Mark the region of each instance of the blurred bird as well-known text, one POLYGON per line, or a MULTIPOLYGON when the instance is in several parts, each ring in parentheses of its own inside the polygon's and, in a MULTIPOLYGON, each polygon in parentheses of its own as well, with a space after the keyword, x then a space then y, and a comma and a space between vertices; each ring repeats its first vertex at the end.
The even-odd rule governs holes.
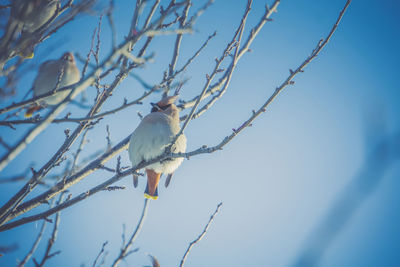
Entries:
MULTIPOLYGON (((39 71, 34 82, 33 87, 34 97, 39 96, 50 92, 56 89, 75 84, 80 81, 80 72, 76 65, 74 57, 71 52, 66 52, 59 60, 50 60, 45 62, 40 66, 39 71)), ((41 100, 40 104, 34 104, 29 107, 24 117, 31 117, 34 112, 43 108, 43 105, 55 105, 61 102, 70 92, 70 90, 63 90, 41 100)))
MULTIPOLYGON (((150 114, 144 117, 139 125, 131 135, 130 142, 128 150, 130 159, 134 167, 141 162, 150 160, 162 155, 173 140, 180 130, 179 110, 174 104, 178 96, 164 97, 159 103, 151 103, 153 107, 150 114)), ((158 186, 161 174, 172 174, 179 166, 182 162, 184 158, 175 158, 173 159, 167 159, 160 162, 154 163, 146 167, 147 179, 147 184, 144 196, 150 199, 158 199, 158 186)), ((171 152, 179 153, 186 151, 186 138, 182 133, 171 148, 171 152)))
MULTIPOLYGON (((10 43, 16 36, 22 32, 32 33, 37 30, 52 18, 55 14, 60 4, 60 0, 14 0, 11 4, 11 12, 9 20, 6 29, 5 33, 2 38, 0 46, 2 50, 7 47, 10 43)), ((21 51, 22 55, 26 58, 30 58, 33 57, 33 48, 29 48, 27 47, 21 51)))

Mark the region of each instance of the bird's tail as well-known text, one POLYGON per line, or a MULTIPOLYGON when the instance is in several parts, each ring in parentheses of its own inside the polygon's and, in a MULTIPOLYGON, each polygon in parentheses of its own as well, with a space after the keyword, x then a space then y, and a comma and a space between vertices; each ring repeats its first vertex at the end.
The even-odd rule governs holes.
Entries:
POLYGON ((35 112, 43 108, 40 105, 34 104, 29 107, 28 108, 25 114, 26 119, 27 118, 30 118, 35 112))
POLYGON ((161 174, 159 173, 154 172, 153 170, 148 169, 146 170, 147 176, 147 180, 148 178, 146 189, 144 194, 145 198, 156 200, 158 197, 158 182, 159 184, 161 174))
POLYGON ((6 27, 5 33, 1 39, 0 46, 2 48, 7 48, 15 38, 20 32, 22 29, 22 25, 21 23, 14 20, 10 19, 6 27))

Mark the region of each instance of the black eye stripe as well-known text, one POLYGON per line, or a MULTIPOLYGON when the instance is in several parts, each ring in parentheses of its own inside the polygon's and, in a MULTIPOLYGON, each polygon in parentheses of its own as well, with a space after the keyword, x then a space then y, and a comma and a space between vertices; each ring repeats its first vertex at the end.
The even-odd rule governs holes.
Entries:
POLYGON ((157 104, 153 105, 153 106, 151 110, 151 113, 161 111, 159 110, 164 110, 168 109, 171 105, 171 104, 165 106, 161 106, 161 107, 157 104))
POLYGON ((171 106, 171 104, 168 104, 170 105, 159 107, 163 110, 165 110, 171 106))

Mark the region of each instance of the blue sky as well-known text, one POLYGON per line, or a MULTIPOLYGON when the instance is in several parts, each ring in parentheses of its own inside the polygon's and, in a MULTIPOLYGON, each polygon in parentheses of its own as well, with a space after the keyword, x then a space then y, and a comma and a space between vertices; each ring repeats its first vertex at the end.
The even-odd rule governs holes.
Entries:
MULTIPOLYGON (((150 264, 146 254, 151 254, 158 258, 162 266, 177 266, 189 243, 198 236, 219 202, 224 203, 204 239, 194 247, 187 260, 186 266, 289 266, 294 263, 321 220, 362 167, 369 148, 366 144, 366 124, 377 114, 384 114, 379 119, 386 122, 388 135, 399 131, 400 97, 398 81, 400 5, 397 1, 352 1, 333 39, 321 54, 295 80, 295 85, 287 88, 255 123, 220 152, 197 156, 185 161, 175 175, 169 188, 160 187, 160 199, 151 202, 144 227, 134 246, 140 248, 139 252, 131 255, 121 266, 141 266, 150 264)), ((325 1, 307 0, 303 1, 282 1, 271 23, 266 25, 251 47, 252 51, 240 61, 228 91, 216 105, 200 118, 192 121, 185 133, 188 139, 188 152, 204 144, 215 145, 251 115, 251 110, 259 107, 289 74, 289 68, 294 68, 306 58, 319 40, 327 34, 344 4, 344 0, 325 1)), ((58 238, 54 248, 63 252, 49 261, 49 266, 90 266, 104 241, 108 240, 107 264, 116 257, 121 243, 122 224, 126 224, 127 234, 132 232, 141 213, 145 183, 142 178, 137 189, 132 188, 131 178, 127 177, 117 184, 128 186, 124 191, 100 193, 62 212, 58 238)), ((399 266, 398 253, 400 238, 399 183, 400 164, 396 162, 390 166, 372 194, 362 203, 322 257, 320 266, 399 266)), ((217 0, 195 24, 196 33, 183 38, 180 67, 215 29, 218 33, 204 52, 183 75, 191 80, 182 89, 182 99, 189 99, 199 93, 204 83, 205 75, 212 70, 215 58, 230 40, 244 10, 245 1, 217 0)), ((86 16, 75 20, 37 49, 34 64, 58 57, 68 49, 86 55, 90 43, 90 36, 97 23, 97 16, 86 16)), ((20 172, 33 160, 38 169, 63 141, 65 128, 74 129, 75 124, 51 125, 1 173, 1 178, 20 172)), ((131 133, 138 124, 137 110, 145 114, 150 109, 148 103, 157 100, 158 94, 140 106, 135 106, 104 119, 95 131, 90 132, 86 155, 105 145, 105 126, 110 125, 112 141, 116 143, 131 133)), ((19 249, 0 258, 0 265, 11 266, 28 251, 39 229, 40 223, 32 223, 0 234, 0 245, 18 243, 19 249)), ((168 36, 155 41, 149 50, 156 52, 155 62, 136 72, 150 83, 158 83, 170 59, 174 37, 168 36)), ((127 78, 103 110, 120 105, 124 98, 133 99, 144 91, 133 78, 127 78)), ((119 43, 127 31, 133 8, 131 1, 116 1, 115 16, 119 43)), ((111 176, 106 172, 100 172, 87 178, 70 193, 79 193, 111 176)), ((264 10, 265 1, 255 0, 246 31, 255 24, 264 10)), ((20 126, 16 132, 1 127, 1 136, 12 144, 27 128, 20 126)), ((0 186, 0 203, 4 203, 22 184, 0 186)), ((36 72, 26 74, 20 85, 20 98, 29 89, 36 72)), ((109 29, 104 25, 101 56, 109 53, 109 29)), ((41 259, 51 228, 48 224, 45 238, 34 257, 41 259)), ((123 164, 129 165, 128 154, 123 152, 123 164)), ((82 111, 72 106, 72 111, 79 115, 82 111)), ((193 9, 199 7, 203 1, 195 2, 193 9)), ((94 89, 88 89, 88 97, 93 96, 94 89)))

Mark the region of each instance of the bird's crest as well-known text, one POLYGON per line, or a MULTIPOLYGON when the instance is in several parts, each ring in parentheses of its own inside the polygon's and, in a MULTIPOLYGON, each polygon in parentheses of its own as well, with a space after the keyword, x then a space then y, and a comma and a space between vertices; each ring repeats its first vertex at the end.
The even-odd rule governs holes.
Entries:
POLYGON ((172 104, 178 99, 179 95, 175 95, 173 96, 169 96, 165 97, 157 103, 160 107, 164 106, 168 106, 168 105, 172 104))

